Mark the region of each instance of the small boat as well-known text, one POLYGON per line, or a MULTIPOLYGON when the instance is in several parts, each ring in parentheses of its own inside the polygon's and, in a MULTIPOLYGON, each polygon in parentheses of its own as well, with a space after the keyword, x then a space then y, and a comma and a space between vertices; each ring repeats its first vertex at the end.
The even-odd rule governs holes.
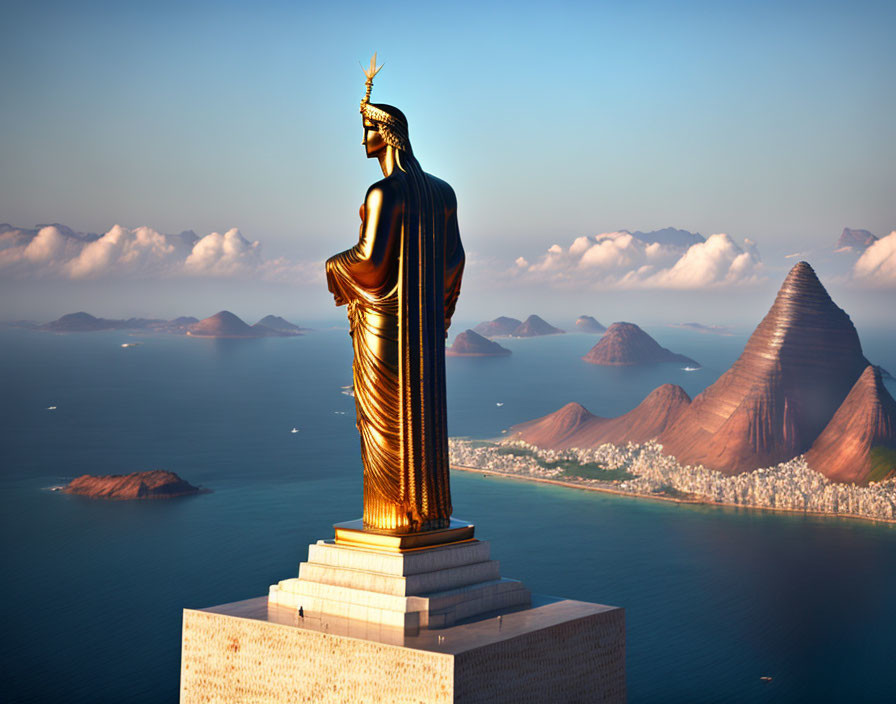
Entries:
POLYGON ((334 411, 334 414, 341 415, 345 415, 345 412, 343 411, 334 411))
POLYGON ((771 682, 773 678, 770 676, 762 676, 761 675, 760 680, 766 682, 771 682))
POLYGON ((504 404, 504 402, 496 402, 496 406, 498 407, 502 407, 504 404))
POLYGON ((293 427, 290 432, 294 434, 299 432, 299 430, 295 427, 293 427))
POLYGON ((343 394, 354 398, 355 396, 354 390, 351 388, 347 389, 349 390, 344 390, 340 392, 343 394))
POLYGON ((681 369, 684 371, 691 372, 700 370, 700 367, 687 366, 681 369))
POLYGON ((51 410, 52 411, 57 409, 57 406, 54 405, 52 406, 47 407, 47 410, 51 410))
POLYGON ((122 343, 121 346, 123 348, 132 348, 137 347, 142 345, 142 343, 138 342, 130 342, 128 343, 122 343))

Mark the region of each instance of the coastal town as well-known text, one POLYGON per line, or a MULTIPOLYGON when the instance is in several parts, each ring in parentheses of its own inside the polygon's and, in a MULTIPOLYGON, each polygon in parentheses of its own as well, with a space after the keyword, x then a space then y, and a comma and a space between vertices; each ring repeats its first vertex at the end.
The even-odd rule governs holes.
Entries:
POLYGON ((731 476, 700 466, 681 465, 674 457, 664 454, 662 446, 653 440, 642 444, 629 443, 625 445, 604 444, 594 449, 545 450, 520 440, 489 442, 453 437, 449 442, 451 466, 456 469, 478 471, 567 485, 571 487, 653 498, 777 510, 796 511, 896 522, 896 478, 861 486, 834 482, 809 468, 802 456, 777 465, 731 476))

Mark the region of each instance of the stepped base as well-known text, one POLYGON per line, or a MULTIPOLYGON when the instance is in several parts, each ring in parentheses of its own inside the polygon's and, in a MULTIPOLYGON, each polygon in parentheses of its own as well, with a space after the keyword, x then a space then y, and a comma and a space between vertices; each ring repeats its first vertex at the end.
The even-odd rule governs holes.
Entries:
POLYGON ((310 546, 308 562, 301 563, 298 578, 283 580, 270 588, 268 602, 317 616, 335 616, 409 630, 447 627, 460 620, 496 610, 528 606, 531 596, 520 581, 501 578, 498 562, 490 559, 488 542, 466 538, 461 541, 423 549, 398 552, 391 548, 378 549, 342 544, 338 541, 321 541, 310 546))

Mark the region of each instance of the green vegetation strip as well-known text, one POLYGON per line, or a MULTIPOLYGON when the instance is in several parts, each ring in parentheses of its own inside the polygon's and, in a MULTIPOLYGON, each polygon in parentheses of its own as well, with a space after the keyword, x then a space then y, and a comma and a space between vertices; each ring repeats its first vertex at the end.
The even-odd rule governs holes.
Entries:
POLYGON ((883 446, 876 446, 871 449, 870 456, 871 470, 869 474, 869 482, 875 482, 884 480, 896 472, 896 449, 883 446))
POLYGON ((580 463, 574 460, 567 460, 545 461, 540 459, 535 451, 523 448, 502 446, 496 449, 498 453, 520 457, 530 457, 534 459, 543 467, 547 469, 561 469, 564 475, 571 478, 592 479, 603 481, 622 481, 633 478, 635 475, 620 469, 612 470, 604 467, 598 463, 580 463))

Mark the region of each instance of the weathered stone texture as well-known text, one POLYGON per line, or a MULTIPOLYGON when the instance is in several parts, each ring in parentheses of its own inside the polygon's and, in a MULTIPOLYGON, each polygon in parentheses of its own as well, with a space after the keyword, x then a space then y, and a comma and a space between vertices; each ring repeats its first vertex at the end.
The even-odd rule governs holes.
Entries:
POLYGON ((438 630, 423 629, 414 635, 349 619, 317 618, 308 613, 300 620, 292 610, 267 605, 264 597, 201 611, 184 610, 181 688, 181 703, 276 704, 311 702, 316 704, 345 703, 435 703, 492 704, 536 702, 622 702, 626 701, 624 611, 616 608, 568 600, 537 599, 536 606, 438 630))

